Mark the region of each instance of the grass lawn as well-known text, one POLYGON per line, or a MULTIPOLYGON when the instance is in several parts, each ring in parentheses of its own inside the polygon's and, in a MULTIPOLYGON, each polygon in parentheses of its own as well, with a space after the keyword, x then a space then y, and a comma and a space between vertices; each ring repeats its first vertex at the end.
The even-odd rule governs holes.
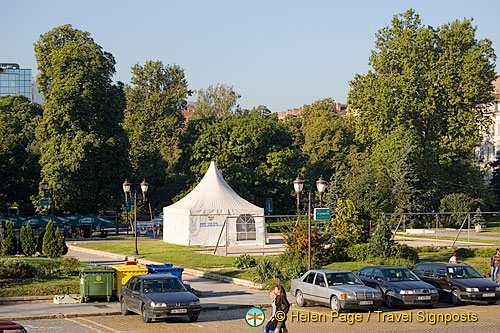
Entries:
MULTIPOLYGON (((139 255, 136 257, 166 263, 171 263, 179 266, 193 268, 225 268, 234 266, 234 257, 217 256, 196 252, 192 250, 200 247, 191 247, 166 243, 160 240, 147 240, 138 242, 139 255)), ((131 255, 134 250, 134 242, 130 241, 114 241, 110 242, 102 241, 97 242, 89 242, 74 244, 81 247, 121 254, 126 255, 131 255)))
MULTIPOLYGON (((26 278, 0 279, 0 297, 19 296, 38 296, 60 294, 65 294, 68 288, 70 293, 79 293, 80 283, 78 276, 36 276, 32 278, 26 278)), ((36 267, 44 264, 57 263, 61 259, 51 259, 43 257, 14 257, 14 258, 26 261, 36 267)), ((0 257, 1 260, 8 257, 0 257)))

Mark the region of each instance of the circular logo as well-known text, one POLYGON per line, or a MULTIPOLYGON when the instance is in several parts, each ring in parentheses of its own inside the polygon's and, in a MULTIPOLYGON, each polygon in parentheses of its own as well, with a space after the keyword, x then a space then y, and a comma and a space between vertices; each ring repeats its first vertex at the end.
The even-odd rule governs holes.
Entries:
POLYGON ((282 311, 277 311, 274 316, 276 320, 282 322, 280 321, 284 321, 286 316, 284 312, 282 311))
POLYGON ((101 282, 102 278, 100 275, 97 275, 95 280, 97 281, 95 282, 101 282))
POLYGON ((252 327, 258 327, 264 323, 265 319, 265 314, 261 308, 257 307, 252 307, 246 312, 245 316, 245 320, 248 325, 252 327))

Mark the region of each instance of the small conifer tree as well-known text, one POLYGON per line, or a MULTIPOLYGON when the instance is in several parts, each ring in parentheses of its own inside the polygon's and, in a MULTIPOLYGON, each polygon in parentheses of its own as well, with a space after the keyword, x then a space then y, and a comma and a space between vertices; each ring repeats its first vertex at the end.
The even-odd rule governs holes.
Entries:
POLYGON ((2 240, 1 247, 1 253, 5 255, 15 255, 17 252, 17 239, 15 235, 14 229, 14 225, 12 221, 6 221, 2 240))

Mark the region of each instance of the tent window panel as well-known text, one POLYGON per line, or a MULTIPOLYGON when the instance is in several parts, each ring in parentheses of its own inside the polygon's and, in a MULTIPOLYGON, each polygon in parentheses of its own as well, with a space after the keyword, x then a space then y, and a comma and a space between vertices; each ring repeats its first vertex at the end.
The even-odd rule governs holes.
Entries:
POLYGON ((249 240, 256 240, 256 231, 255 222, 254 218, 250 215, 241 215, 237 218, 236 225, 237 235, 237 239, 238 241, 249 240))

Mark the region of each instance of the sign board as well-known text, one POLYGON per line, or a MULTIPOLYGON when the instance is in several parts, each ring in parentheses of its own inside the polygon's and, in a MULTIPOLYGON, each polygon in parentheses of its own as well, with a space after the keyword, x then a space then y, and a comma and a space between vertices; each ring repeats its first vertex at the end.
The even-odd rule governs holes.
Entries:
POLYGON ((330 208, 314 208, 314 219, 315 221, 320 220, 329 220, 330 218, 330 208))
POLYGON ((273 212, 273 202, 272 198, 266 198, 266 212, 271 213, 273 212))
POLYGON ((133 207, 133 201, 128 201, 124 203, 124 210, 128 212, 132 211, 131 210, 132 205, 133 207))
POLYGON ((43 199, 39 199, 39 206, 50 206, 50 198, 41 198, 43 199))

